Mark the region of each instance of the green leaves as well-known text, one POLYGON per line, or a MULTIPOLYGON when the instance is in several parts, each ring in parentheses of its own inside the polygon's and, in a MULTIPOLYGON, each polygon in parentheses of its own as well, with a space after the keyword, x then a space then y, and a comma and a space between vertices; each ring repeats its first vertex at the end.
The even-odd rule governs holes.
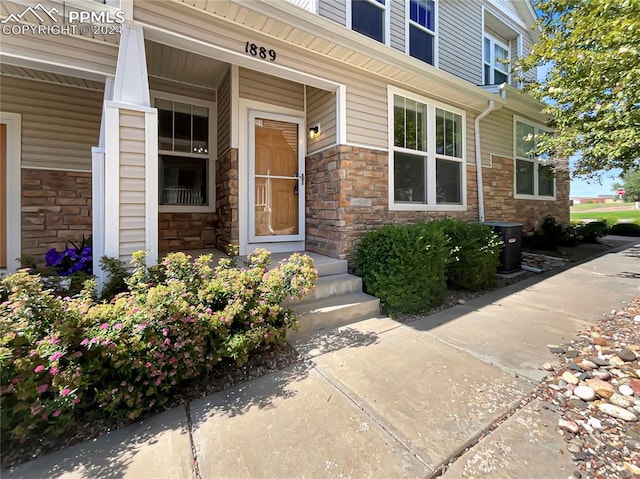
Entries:
POLYGON ((538 24, 542 32, 540 42, 533 47, 531 55, 520 62, 519 67, 524 70, 551 62, 551 67, 545 81, 528 85, 529 93, 548 104, 546 111, 554 117, 555 137, 548 136, 541 142, 540 151, 553 154, 557 157, 567 157, 580 153, 581 157, 576 160, 574 175, 591 178, 615 168, 626 170, 640 167, 640 0, 542 0, 535 5, 542 14, 538 24))

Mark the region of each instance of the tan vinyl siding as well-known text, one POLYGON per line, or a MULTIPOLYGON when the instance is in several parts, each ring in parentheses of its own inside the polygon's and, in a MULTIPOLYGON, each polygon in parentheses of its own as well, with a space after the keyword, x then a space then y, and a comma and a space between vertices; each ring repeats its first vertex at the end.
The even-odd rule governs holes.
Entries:
POLYGON ((405 13, 406 9, 405 0, 390 0, 390 45, 391 47, 403 52, 405 51, 405 13))
POLYGON ((491 165, 490 154, 508 158, 513 158, 513 112, 506 109, 499 109, 491 113, 480 122, 482 164, 486 166, 491 165))
POLYGON ((308 139, 307 150, 309 152, 320 150, 332 146, 336 144, 336 98, 333 93, 311 87, 307 87, 307 126, 311 127, 319 123, 321 124, 321 136, 315 140, 308 139))
POLYGON ((231 144, 231 75, 229 71, 225 76, 218 87, 217 94, 218 99, 217 106, 217 155, 219 156, 225 153, 230 148, 231 144))
POLYGON ((318 11, 319 15, 335 22, 341 25, 346 25, 346 0, 318 0, 318 11))
POLYGON ((5 112, 18 113, 22 115, 22 167, 87 171, 91 171, 91 148, 98 145, 102 108, 103 93, 79 88, 13 77, 0 76, 0 109, 5 112))
POLYGON ((2 34, 2 52, 9 56, 13 55, 31 58, 35 62, 42 61, 49 64, 72 65, 76 68, 98 74, 114 75, 117 59, 117 45, 93 40, 81 37, 75 37, 64 35, 34 35, 28 34, 24 35, 2 34))
POLYGON ((277 105, 293 109, 300 111, 304 111, 304 85, 279 78, 249 69, 240 68, 239 81, 239 97, 248 99, 277 105))
POLYGON ((357 87, 350 84, 347 88, 346 102, 347 108, 347 142, 353 144, 378 147, 388 149, 387 136, 387 85, 379 80, 369 79, 365 82, 361 81, 357 87))
MULTIPOLYGON (((530 36, 528 32, 523 35, 523 46, 522 50, 523 52, 523 56, 528 56, 531 52, 532 45, 530 36)), ((523 77, 527 80, 534 81, 537 79, 537 68, 532 69, 523 73, 523 77)))
POLYGON ((216 94, 215 90, 196 86, 155 77, 148 77, 150 90, 168 93, 212 102, 216 102, 216 94))
POLYGON ((120 166, 119 174, 120 188, 119 198, 120 202, 119 235, 119 257, 126 262, 130 260, 132 252, 146 248, 145 167, 145 117, 144 113, 128 110, 120 110, 119 144, 120 166))
POLYGON ((439 67, 443 70, 453 74, 474 84, 482 84, 482 8, 479 0, 439 0, 439 23, 436 27, 439 38, 439 67))

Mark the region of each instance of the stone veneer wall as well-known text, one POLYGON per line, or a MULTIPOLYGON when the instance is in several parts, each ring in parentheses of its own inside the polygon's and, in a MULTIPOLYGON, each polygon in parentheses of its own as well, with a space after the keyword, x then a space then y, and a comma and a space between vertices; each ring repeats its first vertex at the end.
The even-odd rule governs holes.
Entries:
POLYGON ((493 156, 492 168, 483 168, 483 187, 485 198, 485 215, 487 221, 514 221, 523 222, 523 232, 529 232, 539 229, 546 216, 553 216, 560 224, 568 225, 570 221, 569 216, 569 188, 570 182, 568 168, 557 168, 556 173, 556 200, 542 200, 514 199, 514 161, 510 158, 493 156))
POLYGON ((222 251, 227 251, 227 246, 231 243, 238 244, 239 240, 238 189, 238 150, 232 147, 217 158, 216 165, 216 209, 214 225, 215 233, 216 247, 222 251))
MULTIPOLYGON (((341 145, 306 157, 306 250, 342 259, 349 258, 355 242, 368 231, 386 224, 406 224, 446 216, 472 221, 478 218, 477 186, 475 165, 467 164, 467 212, 434 212, 388 211, 388 154, 384 151, 341 145)), ((548 214, 555 216, 559 222, 566 224, 569 220, 568 187, 568 174, 560 172, 557 182, 557 201, 517 200, 513 199, 513 159, 494 157, 493 168, 483 168, 483 188, 485 195, 485 211, 487 220, 520 221, 525 224, 525 232, 539 226, 548 214)))
POLYGON ((158 247, 160 252, 179 251, 195 249, 215 248, 214 213, 159 213, 158 225, 159 233, 158 237, 159 241, 158 247))
POLYGON ((92 189, 90 172, 74 172, 23 168, 21 172, 21 223, 22 227, 21 236, 22 253, 32 257, 38 265, 44 264, 43 256, 49 248, 63 249, 68 240, 76 242, 89 237, 92 233, 91 203, 92 189))

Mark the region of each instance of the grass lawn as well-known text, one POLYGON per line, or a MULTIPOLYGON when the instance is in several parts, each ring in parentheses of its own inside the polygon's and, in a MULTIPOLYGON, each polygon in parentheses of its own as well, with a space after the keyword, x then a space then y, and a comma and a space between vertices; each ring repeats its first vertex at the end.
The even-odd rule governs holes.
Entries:
POLYGON ((631 219, 635 221, 640 221, 640 210, 605 211, 599 212, 600 211, 584 212, 574 212, 572 208, 570 216, 571 221, 577 220, 596 219, 605 219, 608 223, 618 222, 623 219, 626 220, 631 219))
POLYGON ((616 203, 593 204, 574 204, 571 208, 571 213, 584 211, 589 210, 594 210, 603 208, 618 207, 628 207, 633 209, 634 203, 632 202, 614 202, 616 203))

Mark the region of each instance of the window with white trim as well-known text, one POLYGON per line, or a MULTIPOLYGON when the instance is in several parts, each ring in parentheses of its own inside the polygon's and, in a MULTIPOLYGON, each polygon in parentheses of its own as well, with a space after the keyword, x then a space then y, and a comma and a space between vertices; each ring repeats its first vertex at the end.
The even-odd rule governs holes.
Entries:
POLYGON ((166 98, 159 96, 154 99, 154 106, 158 112, 159 203, 165 206, 179 206, 185 209, 213 208, 215 201, 212 179, 211 148, 212 140, 210 136, 211 127, 210 122, 215 114, 212 104, 196 103, 187 103, 188 99, 184 101, 175 101, 170 96, 166 98))
POLYGON ((392 143, 390 147, 390 170, 391 174, 390 201, 391 209, 416 210, 464 210, 466 201, 465 186, 465 137, 464 133, 465 115, 463 111, 414 96, 394 93, 389 99, 393 102, 392 121, 392 143))
POLYGON ((391 0, 351 0, 351 28, 355 31, 367 36, 382 43, 385 43, 386 35, 386 15, 387 3, 391 0))
POLYGON ((484 84, 491 85, 505 83, 509 83, 510 53, 509 46, 501 42, 492 36, 485 33, 483 41, 483 69, 484 84))
POLYGON ((546 156, 536 156, 532 153, 536 150, 538 136, 549 131, 537 125, 516 118, 514 125, 515 137, 514 141, 515 157, 515 196, 524 197, 555 198, 555 178, 554 171, 546 156))
POLYGON ((410 0, 408 5, 407 26, 408 36, 407 53, 411 56, 434 66, 435 56, 436 22, 436 7, 435 0, 410 0))

